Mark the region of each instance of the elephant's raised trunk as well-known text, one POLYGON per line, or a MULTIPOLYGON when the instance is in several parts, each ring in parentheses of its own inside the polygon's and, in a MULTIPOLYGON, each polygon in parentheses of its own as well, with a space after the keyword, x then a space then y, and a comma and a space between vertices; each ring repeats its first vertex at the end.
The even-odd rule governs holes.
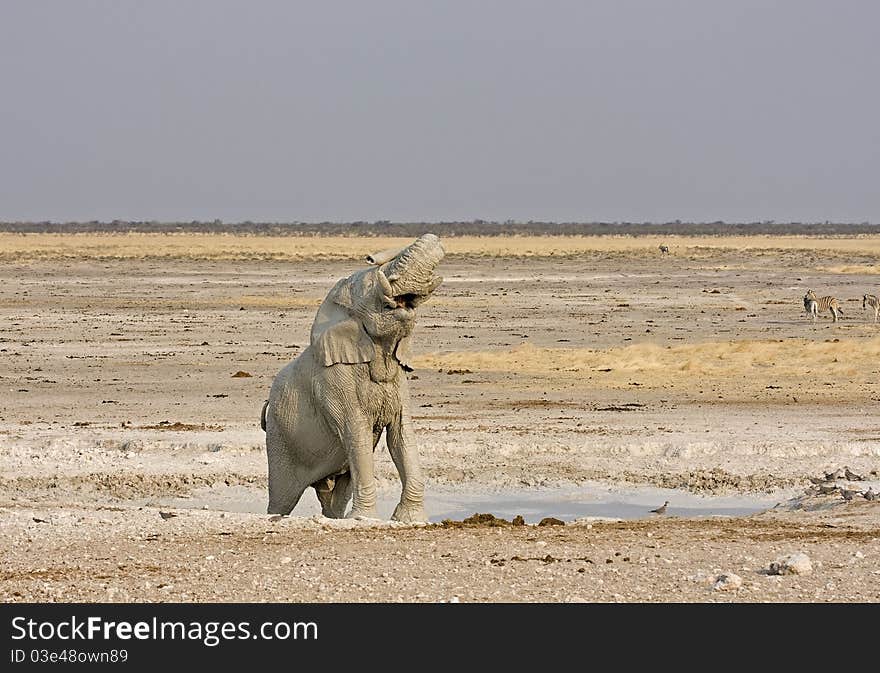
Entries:
POLYGON ((402 298, 407 305, 416 306, 426 300, 442 282, 442 278, 433 274, 435 269, 444 256, 445 252, 438 237, 433 234, 425 234, 401 251, 392 259, 381 266, 380 271, 390 282, 392 298, 402 298))
POLYGON ((404 250, 401 248, 394 248, 367 255, 365 259, 369 263, 375 265, 382 265, 394 258, 404 250))

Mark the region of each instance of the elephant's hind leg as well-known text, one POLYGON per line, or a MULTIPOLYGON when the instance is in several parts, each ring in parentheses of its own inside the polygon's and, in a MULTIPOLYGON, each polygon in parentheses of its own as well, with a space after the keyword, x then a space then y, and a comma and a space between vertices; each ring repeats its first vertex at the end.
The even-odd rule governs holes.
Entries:
POLYGON ((270 486, 269 503, 267 510, 268 514, 279 514, 285 516, 289 515, 300 499, 307 485, 300 485, 295 482, 289 482, 280 486, 276 486, 273 490, 270 486))
POLYGON ((280 441, 273 437, 271 433, 267 433, 268 473, 269 502, 267 510, 269 514, 288 515, 297 504, 308 485, 308 481, 303 482, 296 473, 296 468, 280 441))

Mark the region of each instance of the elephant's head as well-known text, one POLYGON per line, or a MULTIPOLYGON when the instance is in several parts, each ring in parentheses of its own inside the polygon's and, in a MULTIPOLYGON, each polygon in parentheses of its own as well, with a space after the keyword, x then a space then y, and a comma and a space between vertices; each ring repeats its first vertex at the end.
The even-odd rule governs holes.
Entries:
POLYGON ((320 307, 312 327, 311 342, 318 361, 325 366, 342 363, 352 364, 369 362, 376 357, 377 347, 394 356, 403 368, 409 372, 409 339, 414 327, 417 307, 431 296, 443 280, 433 273, 445 254, 438 237, 432 234, 425 234, 403 250, 383 252, 366 257, 372 266, 337 282, 320 307))

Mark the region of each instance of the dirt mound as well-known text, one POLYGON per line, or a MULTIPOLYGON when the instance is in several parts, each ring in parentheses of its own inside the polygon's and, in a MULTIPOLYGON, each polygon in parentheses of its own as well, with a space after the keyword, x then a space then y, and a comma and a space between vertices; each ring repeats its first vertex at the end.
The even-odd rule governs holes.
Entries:
MULTIPOLYGON (((801 484, 803 479, 791 477, 784 478, 766 474, 736 475, 719 468, 714 468, 680 473, 667 473, 652 475, 651 482, 655 485, 662 488, 677 489, 686 489, 694 493, 747 492, 765 492, 769 493, 779 489, 787 488, 801 484)), ((623 475, 625 479, 637 482, 646 480, 643 475, 623 475)))
POLYGON ((149 474, 132 472, 115 474, 95 473, 68 476, 56 475, 42 477, 26 476, 0 479, 0 493, 38 499, 61 497, 70 494, 97 494, 123 499, 146 497, 163 497, 184 495, 197 488, 219 485, 266 487, 266 477, 234 473, 189 474, 149 474))

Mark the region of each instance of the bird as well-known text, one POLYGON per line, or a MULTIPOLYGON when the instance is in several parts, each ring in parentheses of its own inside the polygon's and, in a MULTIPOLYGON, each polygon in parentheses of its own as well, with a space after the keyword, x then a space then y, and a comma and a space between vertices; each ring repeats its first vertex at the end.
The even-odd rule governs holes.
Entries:
POLYGON ((827 485, 823 485, 818 487, 821 494, 825 495, 829 495, 834 493, 840 489, 836 486, 827 485))
POLYGON ((159 513, 161 517, 163 520, 167 520, 177 516, 178 515, 172 512, 168 512, 160 511, 159 513))
POLYGON ((864 477, 853 472, 852 472, 848 466, 844 466, 844 473, 847 480, 854 481, 863 481, 864 477))
POLYGON ((846 502, 852 501, 857 492, 843 488, 841 487, 840 492, 846 502))
POLYGON ((827 480, 815 477, 808 477, 809 481, 813 484, 818 485, 822 484, 827 480))
POLYGON ((833 481, 840 478, 842 473, 840 469, 834 471, 829 473, 825 473, 825 481, 833 481))
POLYGON ((867 491, 863 492, 863 495, 866 500, 872 501, 877 500, 878 494, 874 492, 871 486, 867 491))
POLYGON ((664 514, 669 504, 669 501, 665 501, 663 505, 655 509, 651 510, 651 513, 660 514, 664 514))

